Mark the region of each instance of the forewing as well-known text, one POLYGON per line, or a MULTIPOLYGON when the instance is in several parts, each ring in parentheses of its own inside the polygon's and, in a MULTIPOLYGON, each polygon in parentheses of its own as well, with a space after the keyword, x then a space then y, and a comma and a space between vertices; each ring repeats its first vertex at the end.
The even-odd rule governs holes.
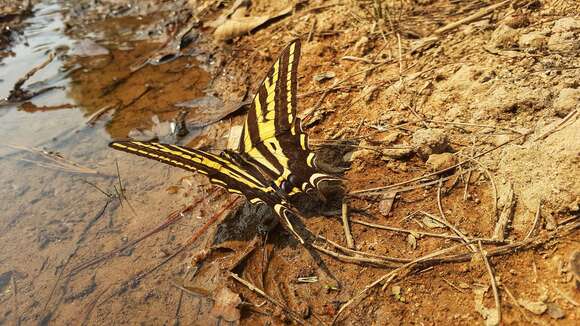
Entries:
POLYGON ((318 173, 315 162, 315 154, 309 150, 307 142, 307 135, 302 131, 300 121, 296 116, 297 71, 300 55, 300 40, 295 40, 285 48, 268 73, 255 95, 244 125, 239 151, 249 157, 247 161, 252 161, 271 178, 278 187, 292 174, 297 181, 299 187, 291 191, 291 195, 298 192, 303 192, 316 187, 319 181, 326 179, 336 179, 325 174, 318 173))
POLYGON ((264 197, 273 190, 265 185, 226 156, 222 157, 211 153, 182 146, 149 142, 127 141, 109 143, 111 148, 116 149, 148 158, 193 172, 198 172, 207 176, 212 183, 222 187, 233 193, 242 194, 252 203, 260 202, 264 202, 264 197))
POLYGON ((284 174, 284 170, 287 165, 287 158, 283 153, 281 146, 278 142, 276 136, 290 132, 296 115, 296 99, 297 69, 300 53, 300 40, 294 40, 282 52, 280 56, 275 62, 258 89, 253 99, 251 108, 246 119, 239 148, 240 153, 245 153, 261 164, 271 178, 275 180, 280 176, 284 174))

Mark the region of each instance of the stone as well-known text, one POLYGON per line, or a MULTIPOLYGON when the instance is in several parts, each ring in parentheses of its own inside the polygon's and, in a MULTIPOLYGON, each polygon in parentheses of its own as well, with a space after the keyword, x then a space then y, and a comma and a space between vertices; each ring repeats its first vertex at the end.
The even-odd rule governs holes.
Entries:
POLYGON ((546 312, 548 308, 547 304, 541 301, 533 301, 522 298, 518 300, 518 303, 523 307, 529 311, 537 315, 541 315, 546 312))
POLYGON ((500 24, 494 31, 491 36, 490 43, 496 48, 504 49, 508 48, 512 48, 517 44, 518 36, 518 32, 514 29, 506 25, 500 24))
POLYGON ((446 169, 456 164, 456 160, 455 156, 451 153, 443 153, 439 154, 434 154, 430 155, 426 163, 431 171, 437 171, 441 170, 446 169))
POLYGON ((561 319, 565 317, 565 314, 558 304, 554 303, 548 303, 547 308, 547 312, 550 317, 554 319, 561 319))
POLYGON ((580 42, 578 42, 578 34, 580 34, 580 19, 572 17, 566 17, 560 19, 555 22, 551 30, 552 34, 548 41, 548 49, 555 51, 572 51, 580 49, 580 42))
POLYGON ((526 27, 528 26, 530 22, 528 16, 522 15, 509 15, 503 19, 503 24, 515 29, 519 28, 526 27))
POLYGON ((580 102, 580 89, 566 88, 560 89, 560 91, 556 99, 553 104, 555 114, 559 117, 564 117, 571 111, 576 108, 580 102))
POLYGON ((541 49, 546 46, 548 42, 548 38, 540 32, 532 32, 530 33, 524 34, 519 37, 518 44, 520 48, 533 49, 541 49))
POLYGON ((575 50, 580 49, 580 42, 578 42, 577 34, 573 32, 569 31, 570 32, 554 33, 549 38, 547 46, 549 50, 555 51, 566 52, 575 50))
POLYGON ((383 160, 387 160, 387 161, 391 159, 401 160, 405 159, 410 156, 413 152, 413 149, 409 147, 404 147, 406 148, 397 148, 385 149, 381 151, 382 157, 383 160))
POLYGON ((580 19, 572 17, 566 17, 560 19, 555 22, 553 27, 552 28, 552 32, 555 33, 559 33, 577 30, 580 30, 580 19))
POLYGON ((436 154, 445 152, 449 147, 448 140, 445 131, 442 129, 420 129, 415 132, 412 137, 411 144, 414 150, 421 158, 426 159, 432 154, 436 154))

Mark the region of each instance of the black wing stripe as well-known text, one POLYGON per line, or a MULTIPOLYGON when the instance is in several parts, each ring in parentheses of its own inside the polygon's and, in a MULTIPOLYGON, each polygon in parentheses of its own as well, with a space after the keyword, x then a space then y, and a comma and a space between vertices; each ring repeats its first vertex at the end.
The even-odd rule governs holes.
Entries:
POLYGON ((238 167, 230 160, 205 152, 180 146, 155 143, 149 143, 128 141, 126 142, 113 142, 109 145, 116 149, 152 159, 193 172, 199 172, 208 176, 211 183, 225 188, 229 191, 235 193, 241 193, 247 197, 251 202, 263 201, 263 194, 273 191, 260 183, 254 178, 238 167))

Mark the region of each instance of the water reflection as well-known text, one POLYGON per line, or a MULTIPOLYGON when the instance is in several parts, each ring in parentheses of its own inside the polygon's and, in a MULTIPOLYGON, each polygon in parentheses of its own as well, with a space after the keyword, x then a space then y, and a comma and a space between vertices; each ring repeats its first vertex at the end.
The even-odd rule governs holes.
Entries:
MULTIPOLYGON (((34 16, 26 20, 27 26, 0 65, 0 98, 8 97, 17 80, 45 61, 49 53, 56 53, 56 58, 24 84, 24 89, 37 90, 54 86, 60 87, 23 102, 0 107, 0 241, 3 245, 0 251, 0 275, 17 275, 19 309, 17 318, 24 324, 33 324, 43 320, 61 324, 80 324, 79 316, 85 314, 84 308, 101 292, 124 281, 129 273, 138 272, 156 260, 150 249, 135 248, 135 253, 70 278, 62 271, 120 245, 128 238, 133 239, 159 224, 168 212, 188 203, 192 199, 164 191, 168 185, 178 184, 187 173, 162 167, 159 163, 115 152, 106 147, 111 137, 124 138, 133 129, 150 129, 156 122, 160 126, 178 116, 183 109, 174 107, 174 103, 183 102, 202 95, 201 89, 207 85, 207 73, 197 68, 196 62, 187 56, 158 66, 140 65, 155 54, 169 35, 164 32, 163 9, 147 8, 153 14, 112 17, 111 2, 91 2, 90 6, 83 5, 84 1, 72 2, 48 0, 34 6, 34 16), (58 156, 96 173, 85 173, 62 169, 53 164, 45 164, 46 154, 58 156), (132 209, 104 194, 114 194, 121 182, 132 209), (114 109, 103 114, 91 124, 86 124, 93 114, 107 105, 113 105, 114 109), (117 163, 122 177, 118 180, 117 163), (85 293, 77 298, 74 293, 85 293)), ((131 314, 131 320, 152 320, 168 309, 166 299, 149 299, 147 309, 128 307, 118 320, 131 314)), ((0 325, 15 317, 11 304, 0 305, 0 325)), ((187 238, 192 229, 179 227, 172 231, 172 238, 163 244, 187 238)), ((172 2, 160 2, 159 6, 178 6, 172 2)), ((183 221, 195 227, 199 220, 187 220, 183 221)), ((121 305, 136 301, 120 298, 121 305)), ((6 302, 3 290, 0 301, 6 302)), ((196 186, 195 180, 187 184, 196 186)))

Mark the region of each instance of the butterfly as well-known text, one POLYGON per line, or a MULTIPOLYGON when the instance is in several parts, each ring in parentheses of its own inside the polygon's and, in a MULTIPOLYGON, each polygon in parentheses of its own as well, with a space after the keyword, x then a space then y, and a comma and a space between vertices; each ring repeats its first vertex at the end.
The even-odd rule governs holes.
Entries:
POLYGON ((325 181, 336 181, 340 178, 321 172, 317 165, 316 155, 308 148, 308 137, 302 129, 301 119, 297 115, 297 70, 299 62, 301 45, 300 40, 296 38, 283 50, 263 80, 253 98, 242 131, 237 151, 225 150, 218 154, 178 145, 135 141, 116 141, 109 143, 112 148, 159 161, 183 169, 200 173, 207 176, 211 183, 222 187, 232 193, 244 195, 252 204, 265 204, 273 208, 293 234, 303 243, 302 239, 295 231, 289 219, 289 214, 298 214, 291 203, 304 194, 312 198, 320 198, 320 182, 325 181))

